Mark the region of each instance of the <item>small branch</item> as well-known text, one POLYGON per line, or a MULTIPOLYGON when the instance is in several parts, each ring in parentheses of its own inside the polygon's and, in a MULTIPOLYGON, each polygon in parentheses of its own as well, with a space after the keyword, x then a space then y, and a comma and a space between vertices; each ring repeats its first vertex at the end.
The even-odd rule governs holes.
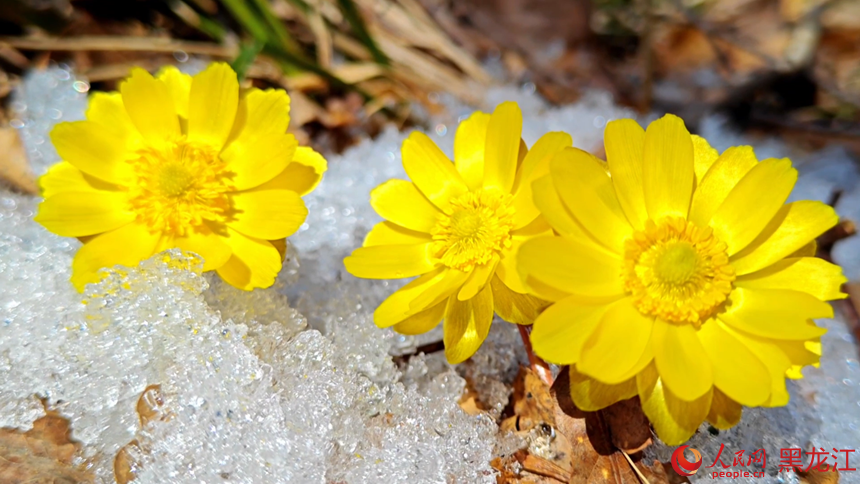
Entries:
POLYGON ((235 46, 226 46, 207 42, 179 41, 170 38, 111 36, 81 36, 79 37, 0 37, 0 46, 9 46, 23 50, 48 51, 130 51, 163 52, 171 53, 177 51, 183 51, 189 54, 208 55, 218 57, 231 58, 238 55, 239 49, 235 46))
POLYGON ((545 383, 551 387, 553 383, 553 376, 548 364, 534 353, 530 340, 530 336, 531 326, 517 325, 527 353, 529 358, 530 366, 533 372, 541 378, 545 383))
POLYGON ((642 484, 650 484, 648 480, 635 464, 627 453, 621 449, 617 450, 623 455, 642 484))

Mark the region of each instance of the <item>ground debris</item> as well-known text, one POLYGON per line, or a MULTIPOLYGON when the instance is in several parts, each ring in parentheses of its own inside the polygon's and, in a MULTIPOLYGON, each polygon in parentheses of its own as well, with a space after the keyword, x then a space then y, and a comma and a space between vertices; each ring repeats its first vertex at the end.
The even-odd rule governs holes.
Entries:
POLYGON ((835 470, 818 470, 813 468, 808 471, 798 471, 797 474, 799 478, 799 482, 802 484, 839 484, 839 472, 835 470))
POLYGON ((0 128, 0 181, 7 183, 17 191, 33 195, 39 192, 35 176, 28 163, 26 153, 17 130, 11 127, 0 128))
POLYGON ((12 484, 18 483, 37 484, 60 484, 89 483, 93 482, 93 476, 73 465, 73 458, 79 446, 70 439, 69 422, 54 411, 46 410, 46 415, 33 422, 33 428, 25 432, 12 429, 0 429, 0 482, 12 484))
POLYGON ((515 382, 512 403, 513 415, 503 420, 500 426, 500 432, 513 432, 528 442, 528 447, 512 454, 495 459, 491 465, 499 471, 498 482, 506 484, 538 483, 605 484, 668 484, 672 482, 660 462, 645 463, 638 452, 650 444, 650 428, 635 398, 622 402, 600 412, 583 412, 573 406, 569 398, 565 401, 567 375, 566 369, 562 371, 551 390, 530 369, 522 368, 515 382))

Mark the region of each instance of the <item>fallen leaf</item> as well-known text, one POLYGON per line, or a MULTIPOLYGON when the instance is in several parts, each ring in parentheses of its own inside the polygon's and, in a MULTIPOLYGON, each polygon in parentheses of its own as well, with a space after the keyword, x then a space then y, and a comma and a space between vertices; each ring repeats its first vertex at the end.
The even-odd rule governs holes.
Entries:
POLYGON ((838 471, 835 470, 831 471, 829 470, 825 471, 811 469, 807 472, 801 471, 796 471, 801 484, 838 484, 840 480, 838 471))
POLYGON ((485 412, 485 411, 480 402, 478 393, 475 390, 471 380, 467 378, 466 381, 466 386, 462 395, 458 403, 462 410, 469 415, 474 416, 485 412))
POLYGON ((93 476, 72 465, 72 459, 80 446, 70 439, 69 421, 53 411, 46 409, 46 415, 34 421, 33 428, 24 433, 13 429, 0 429, 0 483, 56 484, 89 483, 94 482, 93 476))
POLYGON ((555 464, 551 461, 531 454, 526 454, 520 463, 524 469, 530 472, 562 482, 566 482, 570 475, 570 471, 563 468, 555 464))
POLYGON ((636 399, 630 399, 599 412, 584 412, 578 409, 570 398, 568 370, 564 368, 557 377, 551 389, 529 369, 522 368, 514 384, 513 403, 514 415, 503 421, 499 429, 516 432, 529 443, 528 449, 495 459, 492 466, 500 472, 498 479, 499 483, 522 484, 528 482, 547 483, 564 482, 574 484, 642 484, 639 474, 651 484, 670 484, 669 478, 662 464, 656 461, 649 465, 641 461, 638 454, 628 458, 618 447, 638 451, 651 441, 650 427, 636 399))
POLYGON ((638 398, 633 398, 616 403, 608 407, 601 412, 610 432, 613 444, 619 449, 629 454, 633 454, 643 450, 652 443, 651 438, 650 424, 642 409, 638 398))
MULTIPOLYGON (((114 459, 114 476, 118 484, 127 484, 135 479, 141 467, 139 456, 145 452, 137 438, 133 440, 119 450, 114 459)), ((145 427, 149 423, 156 420, 167 420, 171 417, 163 408, 164 402, 160 384, 154 384, 146 387, 139 397, 136 407, 141 427, 145 427)))
POLYGON ((25 150, 22 144, 17 130, 10 127, 0 128, 0 179, 8 183, 14 189, 28 194, 35 195, 39 193, 36 177, 31 170, 27 158, 25 150))
POLYGON ((518 430, 529 430, 538 426, 543 423, 553 425, 553 399, 548 387, 540 378, 529 369, 522 367, 514 383, 513 399, 514 403, 514 414, 518 417, 516 426, 518 430))
POLYGON ((584 412, 576 407, 570 397, 568 368, 563 368, 553 385, 554 421, 560 435, 570 442, 572 472, 569 484, 641 484, 642 480, 637 475, 637 471, 645 477, 650 484, 669 484, 669 479, 661 464, 655 461, 650 467, 642 462, 636 462, 640 456, 634 454, 629 461, 619 448, 627 448, 632 451, 638 451, 650 444, 650 427, 637 398, 622 401, 598 412, 584 412))

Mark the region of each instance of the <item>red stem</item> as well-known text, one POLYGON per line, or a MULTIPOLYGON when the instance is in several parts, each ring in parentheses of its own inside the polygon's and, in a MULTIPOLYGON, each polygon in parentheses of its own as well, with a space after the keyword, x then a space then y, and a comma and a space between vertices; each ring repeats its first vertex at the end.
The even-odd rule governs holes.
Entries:
POLYGON ((531 326, 521 325, 517 325, 527 353, 532 371, 548 385, 552 386, 554 380, 548 364, 534 353, 530 340, 531 326))

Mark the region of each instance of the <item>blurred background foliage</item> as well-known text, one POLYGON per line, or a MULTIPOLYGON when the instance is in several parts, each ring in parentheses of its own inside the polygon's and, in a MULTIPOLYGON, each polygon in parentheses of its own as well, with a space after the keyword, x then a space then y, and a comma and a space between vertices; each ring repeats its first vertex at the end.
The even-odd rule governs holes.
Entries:
POLYGON ((6 97, 25 71, 55 62, 69 63, 97 89, 113 89, 135 64, 150 69, 199 57, 229 61, 250 84, 286 88, 293 98, 293 129, 302 140, 337 152, 365 133, 373 136, 387 122, 402 126, 422 121, 414 107, 437 111, 440 92, 480 107, 485 87, 498 82, 518 83, 559 104, 575 101, 586 89, 599 88, 611 92, 619 102, 646 112, 651 109, 680 113, 693 128, 704 114, 722 110, 743 128, 790 133, 804 143, 821 144, 837 139, 858 149, 860 102, 860 0, 178 0, 3 0, 0 4, 0 96, 6 97))

